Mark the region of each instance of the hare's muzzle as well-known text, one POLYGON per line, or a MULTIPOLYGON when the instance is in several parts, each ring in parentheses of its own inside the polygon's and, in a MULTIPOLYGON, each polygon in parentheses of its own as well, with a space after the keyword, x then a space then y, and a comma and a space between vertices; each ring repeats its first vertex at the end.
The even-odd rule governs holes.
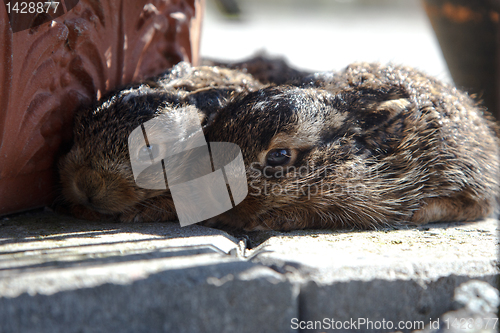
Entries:
POLYGON ((101 213, 108 214, 120 213, 136 203, 139 199, 127 181, 117 175, 110 173, 105 173, 96 171, 90 168, 84 167, 77 171, 70 187, 70 195, 76 203, 86 206, 101 213))

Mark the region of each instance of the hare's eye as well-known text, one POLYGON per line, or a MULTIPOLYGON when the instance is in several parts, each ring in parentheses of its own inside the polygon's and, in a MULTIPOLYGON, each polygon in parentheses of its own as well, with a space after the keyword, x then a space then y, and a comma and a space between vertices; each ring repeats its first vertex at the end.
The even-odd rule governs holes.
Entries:
POLYGON ((266 164, 269 166, 282 166, 287 164, 291 159, 291 151, 288 149, 274 149, 270 151, 269 151, 266 157, 266 164))
POLYGON ((148 145, 150 146, 145 145, 140 148, 137 155, 137 160, 140 162, 146 162, 151 161, 152 157, 153 159, 159 156, 159 149, 158 145, 154 144, 148 145))

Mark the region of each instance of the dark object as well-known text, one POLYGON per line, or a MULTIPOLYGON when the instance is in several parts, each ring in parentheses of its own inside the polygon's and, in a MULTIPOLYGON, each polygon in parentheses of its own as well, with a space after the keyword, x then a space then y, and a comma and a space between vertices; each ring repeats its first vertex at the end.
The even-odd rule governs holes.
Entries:
POLYGON ((240 16, 241 12, 240 6, 236 0, 215 0, 217 6, 221 12, 225 15, 229 17, 233 17, 237 18, 240 16))
POLYGON ((500 121, 500 101, 497 96, 500 88, 500 81, 499 68, 500 63, 499 52, 499 31, 498 27, 500 15, 500 1, 492 0, 479 0, 475 1, 463 0, 424 0, 423 4, 439 42, 444 56, 456 86, 476 95, 478 100, 482 100, 496 119, 500 121))
POLYGON ((311 74, 311 72, 298 70, 289 66, 285 58, 281 57, 267 55, 266 53, 258 53, 256 55, 244 60, 236 62, 225 62, 207 59, 203 59, 203 64, 209 66, 220 66, 232 69, 238 69, 250 74, 261 82, 263 83, 282 84, 298 84, 302 79, 311 74))

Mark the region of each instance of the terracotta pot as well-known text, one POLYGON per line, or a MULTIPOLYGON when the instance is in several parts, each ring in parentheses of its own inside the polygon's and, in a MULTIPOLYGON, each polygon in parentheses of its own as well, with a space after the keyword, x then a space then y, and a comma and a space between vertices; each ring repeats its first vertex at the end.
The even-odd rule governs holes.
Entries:
POLYGON ((54 13, 52 17, 42 16, 9 17, 6 6, 0 5, 0 215, 50 204, 57 192, 56 184, 55 162, 58 156, 71 142, 73 111, 84 103, 97 99, 108 90, 161 72, 183 59, 197 64, 199 41, 204 0, 158 0, 154 1, 138 0, 131 1, 119 0, 61 0, 59 12, 54 13), (15 34, 8 19, 13 23, 15 34))
POLYGON ((443 54, 456 85, 478 96, 495 116, 500 121, 500 102, 498 98, 500 85, 500 71, 499 42, 500 0, 423 0, 424 7, 440 44, 443 54))

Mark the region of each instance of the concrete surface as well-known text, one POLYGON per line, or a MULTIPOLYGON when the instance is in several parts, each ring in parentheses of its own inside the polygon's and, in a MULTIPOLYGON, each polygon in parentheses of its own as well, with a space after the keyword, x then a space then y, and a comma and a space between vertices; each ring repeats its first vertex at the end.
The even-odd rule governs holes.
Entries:
POLYGON ((37 211, 0 220, 0 332, 314 332, 334 332, 328 329, 338 321, 358 321, 354 331, 408 332, 419 328, 417 321, 427 324, 453 308, 453 290, 462 283, 474 279, 494 284, 498 273, 497 249, 498 221, 491 219, 475 223, 440 224, 378 231, 331 231, 257 232, 231 235, 227 232, 195 225, 181 228, 178 223, 132 224, 81 221, 47 211, 37 211), (383 321, 393 323, 393 329, 379 330, 358 323, 371 320, 374 326, 383 321), (316 329, 306 329, 313 321, 321 321, 323 326, 316 329), (412 321, 405 329, 395 329, 400 321, 412 321))
POLYGON ((453 311, 446 312, 437 320, 423 330, 420 330, 413 333, 478 333, 498 330, 498 319, 496 313, 498 311, 499 299, 499 291, 487 283, 482 281, 472 280, 464 283, 455 289, 453 300, 453 311))
MULTIPOLYGON (((495 285, 498 272, 497 265, 498 224, 494 219, 477 223, 435 224, 420 227, 366 232, 354 231, 298 231, 283 235, 275 235, 266 241, 253 262, 259 262, 268 266, 280 267, 281 272, 300 270, 299 278, 290 280, 301 283, 300 300, 301 317, 306 321, 320 321, 324 318, 334 318, 339 321, 349 321, 353 318, 368 318, 373 321, 422 321, 428 324, 431 318, 435 319, 452 306, 454 289, 471 278, 483 280, 495 285)), ((321 332, 325 330, 311 330, 311 332, 321 332)))

